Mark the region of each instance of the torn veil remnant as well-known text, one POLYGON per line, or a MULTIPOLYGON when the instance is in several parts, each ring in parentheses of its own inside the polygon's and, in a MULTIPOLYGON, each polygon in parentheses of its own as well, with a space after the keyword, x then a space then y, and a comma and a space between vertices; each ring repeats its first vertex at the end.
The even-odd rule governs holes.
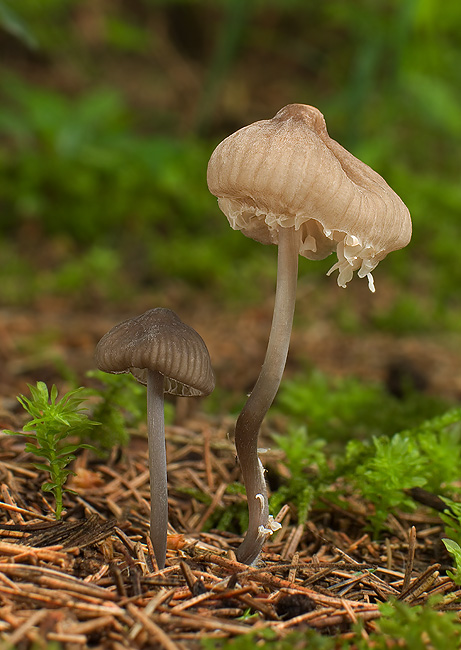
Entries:
POLYGON ((404 247, 411 238, 411 220, 406 206, 381 177, 328 136, 323 116, 315 107, 298 104, 283 107, 274 118, 257 122, 241 129, 228 137, 216 147, 209 161, 207 179, 210 192, 218 197, 218 203, 233 228, 263 244, 278 244, 278 269, 274 312, 266 355, 259 377, 236 423, 235 442, 248 500, 249 522, 247 533, 236 553, 239 560, 250 564, 257 560, 265 539, 272 531, 264 473, 258 454, 258 437, 261 424, 276 395, 283 373, 288 352, 295 304, 299 254, 311 260, 321 260, 336 250, 338 260, 329 271, 339 270, 338 285, 344 287, 352 278, 355 270, 360 277, 367 277, 370 289, 374 291, 372 271, 389 252, 404 247))
POLYGON ((351 154, 328 135, 323 115, 313 106, 293 104, 281 109, 274 118, 257 122, 241 129, 224 140, 213 152, 208 169, 208 185, 233 228, 264 244, 278 243, 280 231, 289 228, 295 230, 299 254, 311 260, 321 260, 336 251, 338 259, 329 272, 338 269, 338 285, 344 288, 357 270, 359 277, 368 277, 370 289, 374 289, 371 272, 388 253, 408 245, 411 235, 411 222, 409 212, 404 203, 379 174, 351 154))

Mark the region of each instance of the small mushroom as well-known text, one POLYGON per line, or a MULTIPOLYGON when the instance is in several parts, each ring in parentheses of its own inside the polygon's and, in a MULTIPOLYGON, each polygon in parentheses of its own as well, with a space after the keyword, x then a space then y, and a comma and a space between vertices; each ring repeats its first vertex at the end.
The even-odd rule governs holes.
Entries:
POLYGON ((328 273, 338 270, 338 286, 345 287, 356 270, 359 277, 367 277, 370 290, 375 291, 371 272, 389 252, 404 247, 411 238, 411 221, 408 209, 383 178, 329 137, 323 115, 315 107, 293 103, 281 109, 272 119, 260 121, 245 127, 228 137, 216 147, 209 161, 207 177, 210 192, 218 197, 218 204, 228 219, 231 227, 264 244, 278 244, 278 271, 274 313, 265 361, 255 386, 236 423, 235 442, 247 494, 249 513, 249 527, 243 542, 237 551, 238 560, 251 564, 257 558, 265 540, 272 531, 273 523, 268 513, 267 495, 263 468, 258 456, 257 443, 260 426, 277 393, 287 358, 294 311, 298 268, 298 254, 313 260, 323 259, 335 251, 338 259, 328 273))
POLYGON ((214 388, 215 381, 207 348, 203 340, 195 330, 182 322, 174 312, 168 309, 156 308, 148 311, 141 315, 118 324, 102 337, 96 348, 95 359, 98 369, 115 374, 131 372, 140 383, 147 385, 148 444, 151 500, 150 534, 158 567, 162 569, 165 565, 168 516, 167 474, 164 419, 164 393, 183 396, 202 396, 210 394, 214 388))

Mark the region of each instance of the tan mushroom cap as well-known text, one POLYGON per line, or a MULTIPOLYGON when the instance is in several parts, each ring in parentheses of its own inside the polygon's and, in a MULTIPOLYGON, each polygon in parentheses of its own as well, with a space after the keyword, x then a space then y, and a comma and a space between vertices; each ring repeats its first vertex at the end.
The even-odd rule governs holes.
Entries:
POLYGON ((131 372, 140 383, 147 384, 147 370, 156 370, 165 376, 165 392, 176 395, 189 396, 209 395, 215 387, 215 380, 208 351, 204 341, 194 329, 183 323, 173 311, 163 308, 152 309, 137 317, 125 321, 117 325, 104 335, 96 347, 95 360, 98 368, 109 373, 118 374, 131 372))
POLYGON ((336 250, 339 261, 329 270, 339 269, 338 284, 344 287, 357 269, 359 277, 368 276, 373 291, 371 272, 388 253, 406 246, 411 238, 411 219, 407 207, 380 175, 352 155, 328 135, 324 118, 319 110, 309 105, 293 104, 281 109, 272 119, 260 121, 243 128, 228 137, 217 146, 209 161, 207 178, 210 192, 218 197, 218 203, 233 228, 264 244, 277 243, 279 228, 295 228, 299 236, 299 253, 308 259, 320 260, 336 250))

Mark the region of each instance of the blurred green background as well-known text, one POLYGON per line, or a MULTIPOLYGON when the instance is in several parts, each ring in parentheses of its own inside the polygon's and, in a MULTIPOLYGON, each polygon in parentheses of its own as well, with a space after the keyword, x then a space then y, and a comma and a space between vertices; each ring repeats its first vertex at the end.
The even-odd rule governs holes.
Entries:
MULTIPOLYGON (((249 300, 263 292, 271 293, 275 273, 275 252, 231 231, 206 186, 206 164, 213 148, 224 136, 250 122, 271 117, 285 104, 296 102, 314 104, 325 114, 330 135, 382 174, 407 204, 413 216, 414 234, 411 245, 382 262, 375 273, 377 291, 385 291, 386 299, 373 308, 363 323, 337 298, 331 313, 346 328, 372 327, 397 334, 459 332, 461 325, 461 266, 459 255, 461 196, 461 3, 432 0, 267 0, 162 1, 149 0, 0 0, 0 297, 2 305, 31 306, 45 295, 70 296, 91 309, 102 301, 120 301, 139 291, 159 292, 172 285, 208 296, 218 304, 249 300)), ((323 277, 333 260, 317 263, 301 261, 301 285, 312 282, 323 291, 341 292, 333 279, 323 277)))

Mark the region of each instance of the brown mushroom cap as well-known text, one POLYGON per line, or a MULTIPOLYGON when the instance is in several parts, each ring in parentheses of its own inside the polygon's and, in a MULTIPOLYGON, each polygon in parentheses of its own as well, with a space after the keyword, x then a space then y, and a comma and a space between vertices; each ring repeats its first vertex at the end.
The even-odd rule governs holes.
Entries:
POLYGON ((139 316, 125 321, 117 325, 104 335, 96 347, 95 360, 98 368, 106 372, 116 374, 131 372, 140 383, 147 384, 147 370, 156 370, 165 376, 165 392, 176 395, 189 396, 208 395, 214 389, 215 381, 207 348, 203 340, 195 330, 182 322, 173 311, 162 307, 150 310, 139 316))
POLYGON ((295 228, 299 236, 299 254, 313 260, 323 259, 333 252, 337 251, 338 261, 330 270, 339 269, 338 285, 345 286, 352 278, 355 269, 361 278, 367 275, 372 285, 370 273, 389 252, 404 247, 411 239, 411 222, 408 209, 383 178, 329 137, 323 115, 315 107, 294 103, 281 109, 272 119, 260 121, 243 128, 231 135, 218 145, 209 161, 207 178, 210 192, 217 196, 219 205, 234 229, 239 229, 246 235, 264 244, 277 243, 279 228, 295 228))

